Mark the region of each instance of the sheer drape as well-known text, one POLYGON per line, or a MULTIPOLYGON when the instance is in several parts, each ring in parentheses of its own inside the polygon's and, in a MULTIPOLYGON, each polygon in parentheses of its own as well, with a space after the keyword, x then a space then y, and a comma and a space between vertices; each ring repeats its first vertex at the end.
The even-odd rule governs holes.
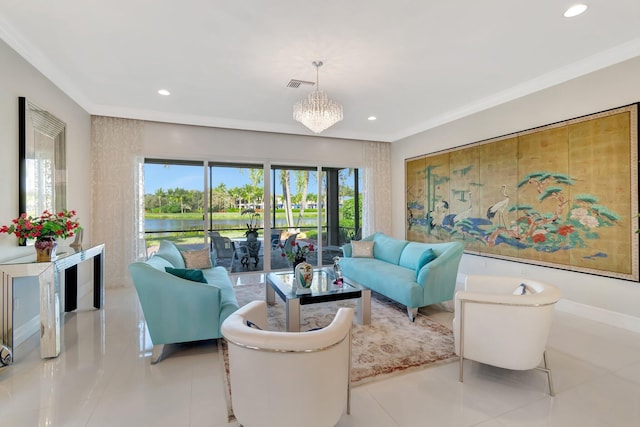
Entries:
POLYGON ((363 224, 362 237, 367 236, 377 231, 383 232, 387 234, 391 234, 391 205, 391 152, 389 143, 377 142, 368 142, 364 144, 364 152, 365 166, 363 183, 364 187, 363 218, 363 224))
POLYGON ((143 121, 97 116, 92 116, 91 152, 92 170, 92 242, 105 242, 105 287, 131 286, 131 280, 128 270, 128 264, 144 256, 143 213, 144 207, 143 184, 143 152, 142 138, 144 125, 143 121))

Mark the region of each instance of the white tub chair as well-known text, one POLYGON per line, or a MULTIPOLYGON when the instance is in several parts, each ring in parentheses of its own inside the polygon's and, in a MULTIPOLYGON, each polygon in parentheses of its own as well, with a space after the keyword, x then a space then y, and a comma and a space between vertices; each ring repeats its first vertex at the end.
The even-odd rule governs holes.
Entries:
POLYGON ((455 298, 455 316, 454 321, 455 351, 460 356, 459 367, 459 381, 463 382, 463 373, 464 359, 474 360, 478 362, 498 367, 515 370, 539 369, 547 373, 550 395, 554 395, 553 383, 545 352, 555 304, 561 297, 561 292, 557 287, 537 281, 518 277, 480 276, 468 275, 465 284, 465 290, 457 292, 455 298))
POLYGON ((340 308, 331 324, 322 329, 306 332, 276 332, 267 330, 267 304, 263 301, 252 301, 229 316, 222 325, 222 333, 228 344, 232 407, 238 422, 245 427, 258 426, 262 427, 305 426, 326 427, 336 425, 346 409, 350 413, 351 329, 353 317, 353 308, 340 308))

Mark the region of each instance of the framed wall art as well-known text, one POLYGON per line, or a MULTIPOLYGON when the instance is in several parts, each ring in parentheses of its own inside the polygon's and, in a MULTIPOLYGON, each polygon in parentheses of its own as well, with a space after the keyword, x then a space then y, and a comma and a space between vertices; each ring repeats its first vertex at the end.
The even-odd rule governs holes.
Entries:
POLYGON ((463 242, 467 253, 553 267, 634 281, 639 281, 638 243, 638 140, 638 103, 623 107, 463 146, 458 148, 405 160, 406 186, 406 236, 408 240, 431 243, 455 240, 463 242))

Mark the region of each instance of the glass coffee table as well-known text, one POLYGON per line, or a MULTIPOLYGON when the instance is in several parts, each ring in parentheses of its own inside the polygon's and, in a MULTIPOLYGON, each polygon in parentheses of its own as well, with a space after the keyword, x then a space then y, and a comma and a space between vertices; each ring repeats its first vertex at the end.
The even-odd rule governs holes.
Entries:
POLYGON ((266 300, 269 305, 275 303, 275 293, 285 302, 286 312, 286 325, 287 331, 296 332, 300 331, 300 306, 311 304, 349 299, 357 299, 357 319, 359 324, 370 324, 371 318, 371 290, 347 278, 343 278, 343 285, 334 285, 334 274, 332 268, 315 268, 314 275, 310 293, 297 295, 292 289, 294 274, 290 272, 273 272, 268 274, 266 278, 266 300))

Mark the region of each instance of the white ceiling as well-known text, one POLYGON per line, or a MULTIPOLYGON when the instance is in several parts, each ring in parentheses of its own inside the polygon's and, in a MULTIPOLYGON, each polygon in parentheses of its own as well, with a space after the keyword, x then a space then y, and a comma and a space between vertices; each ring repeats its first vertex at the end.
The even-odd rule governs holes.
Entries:
POLYGON ((640 0, 585 0, 590 9, 579 17, 568 19, 561 14, 574 0, 491 0, 475 1, 419 0, 327 0, 315 2, 300 0, 112 0, 100 2, 81 0, 0 0, 0 37, 90 113, 94 114, 200 125, 309 135, 313 133, 292 119, 292 105, 311 91, 310 85, 294 89, 285 87, 291 78, 315 81, 314 59, 326 62, 320 70, 320 87, 344 106, 344 120, 326 131, 321 136, 387 141, 393 141, 625 60, 640 55, 640 0), (163 87, 173 94, 165 98, 156 93, 163 87), (379 120, 366 120, 372 114, 379 120))

